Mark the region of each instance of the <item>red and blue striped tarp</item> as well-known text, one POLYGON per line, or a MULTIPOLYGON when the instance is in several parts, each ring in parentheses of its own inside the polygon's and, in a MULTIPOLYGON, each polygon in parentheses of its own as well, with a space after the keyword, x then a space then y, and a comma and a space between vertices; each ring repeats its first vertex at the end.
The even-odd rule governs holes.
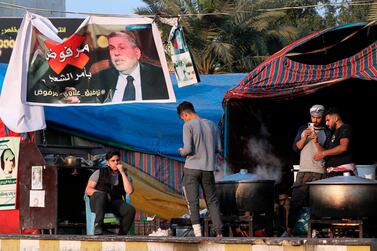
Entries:
MULTIPOLYGON (((288 56, 297 47, 309 41, 330 31, 339 30, 346 26, 350 26, 353 24, 340 27, 330 28, 307 36, 287 46, 267 59, 253 70, 236 86, 230 89, 226 94, 224 98, 224 103, 226 103, 231 99, 266 99, 288 99, 309 94, 319 89, 339 82, 348 79, 354 78, 366 80, 377 80, 377 40, 350 57, 343 58, 331 63, 322 65, 306 64, 291 60, 288 56)), ((374 23, 360 25, 360 30, 374 23)))
POLYGON ((156 155, 138 152, 128 151, 121 150, 121 155, 122 160, 154 178, 172 189, 176 192, 182 194, 182 187, 181 180, 183 173, 184 162, 179 161, 156 155))

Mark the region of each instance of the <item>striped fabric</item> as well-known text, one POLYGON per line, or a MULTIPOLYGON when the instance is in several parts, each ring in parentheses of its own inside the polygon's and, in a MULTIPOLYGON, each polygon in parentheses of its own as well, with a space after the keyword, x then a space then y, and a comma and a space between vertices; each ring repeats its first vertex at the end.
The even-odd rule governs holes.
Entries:
POLYGON ((377 80, 377 53, 376 51, 377 41, 371 44, 353 56, 325 65, 312 65, 295 62, 289 59, 287 55, 291 50, 315 37, 335 29, 341 29, 341 27, 336 27, 309 35, 287 46, 267 59, 248 74, 239 84, 228 91, 223 99, 225 103, 232 99, 250 98, 255 99, 263 98, 276 99, 288 99, 292 97, 307 95, 319 89, 339 82, 346 79, 355 78, 367 80, 377 80))
POLYGON ((145 153, 128 151, 121 151, 121 159, 127 163, 137 168, 141 171, 153 177, 166 185, 171 188, 178 193, 182 193, 181 186, 182 188, 181 179, 183 172, 184 163, 174 160, 156 155, 149 154, 145 153))

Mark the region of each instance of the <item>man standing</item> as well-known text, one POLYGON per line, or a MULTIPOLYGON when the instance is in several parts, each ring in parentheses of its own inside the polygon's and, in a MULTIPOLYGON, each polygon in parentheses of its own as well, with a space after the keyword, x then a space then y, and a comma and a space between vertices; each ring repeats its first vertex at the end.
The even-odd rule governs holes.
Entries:
POLYGON ((95 171, 90 177, 84 193, 90 196, 90 205, 92 212, 96 213, 94 234, 99 235, 103 233, 102 226, 105 212, 108 210, 121 217, 120 229, 119 234, 123 235, 127 234, 134 220, 135 214, 135 209, 130 205, 125 203, 123 196, 133 193, 133 187, 131 178, 127 174, 120 162, 120 153, 117 151, 112 151, 106 154, 107 167, 95 171))
POLYGON ((300 167, 296 177, 296 180, 292 187, 292 195, 290 207, 289 220, 288 225, 289 229, 293 228, 298 218, 301 209, 308 206, 308 198, 309 188, 306 182, 318 180, 324 178, 326 172, 324 167, 325 165, 324 160, 313 160, 313 157, 318 150, 318 145, 324 146, 330 136, 330 131, 324 128, 323 123, 323 118, 325 110, 324 106, 320 105, 315 105, 310 108, 311 121, 308 125, 304 125, 300 127, 294 141, 293 147, 294 151, 299 152, 300 150, 300 167))
POLYGON ((342 119, 339 112, 334 108, 332 108, 327 111, 326 116, 326 124, 332 132, 331 139, 326 147, 326 151, 323 147, 320 147, 318 152, 314 155, 314 160, 319 160, 326 159, 326 166, 329 177, 343 175, 344 172, 352 172, 355 176, 356 172, 355 165, 353 162, 353 158, 350 150, 352 134, 351 131, 351 127, 347 124, 343 123, 342 119))
POLYGON ((105 91, 104 95, 101 95, 100 102, 111 102, 134 101, 162 99, 168 99, 169 97, 166 83, 162 68, 151 64, 143 63, 139 62, 142 52, 139 47, 134 33, 127 31, 120 31, 118 32, 113 32, 108 35, 109 53, 112 65, 112 67, 101 71, 97 74, 93 75, 91 82, 91 88, 105 91))
POLYGON ((202 237, 199 213, 199 185, 202 188, 206 202, 213 224, 215 230, 218 237, 222 237, 222 222, 220 216, 219 203, 216 195, 216 191, 214 175, 215 167, 215 158, 216 150, 220 149, 219 139, 216 125, 211 121, 206 119, 200 118, 195 111, 194 107, 190 102, 184 101, 177 107, 177 111, 180 118, 185 122, 183 128, 183 148, 179 148, 180 155, 186 157, 183 179, 183 191, 187 202, 195 237, 202 237))

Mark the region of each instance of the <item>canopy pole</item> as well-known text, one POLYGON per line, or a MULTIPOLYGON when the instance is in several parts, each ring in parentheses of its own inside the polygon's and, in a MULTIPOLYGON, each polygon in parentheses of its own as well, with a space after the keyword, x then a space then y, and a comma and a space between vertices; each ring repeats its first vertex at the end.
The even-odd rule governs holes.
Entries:
POLYGON ((229 148, 229 106, 227 103, 224 108, 225 112, 224 110, 224 176, 227 176, 228 174, 228 166, 229 148))

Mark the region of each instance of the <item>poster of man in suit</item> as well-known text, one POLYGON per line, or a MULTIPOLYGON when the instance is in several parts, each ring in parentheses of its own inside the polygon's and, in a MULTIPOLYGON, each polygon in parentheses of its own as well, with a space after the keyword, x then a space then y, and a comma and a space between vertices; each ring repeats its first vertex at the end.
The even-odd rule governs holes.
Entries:
POLYGON ((90 17, 85 20, 74 34, 65 40, 60 42, 46 36, 36 28, 34 28, 30 45, 30 49, 26 101, 33 104, 56 105, 105 104, 140 102, 174 102, 175 98, 162 45, 161 39, 157 27, 150 18, 126 18, 90 17))

